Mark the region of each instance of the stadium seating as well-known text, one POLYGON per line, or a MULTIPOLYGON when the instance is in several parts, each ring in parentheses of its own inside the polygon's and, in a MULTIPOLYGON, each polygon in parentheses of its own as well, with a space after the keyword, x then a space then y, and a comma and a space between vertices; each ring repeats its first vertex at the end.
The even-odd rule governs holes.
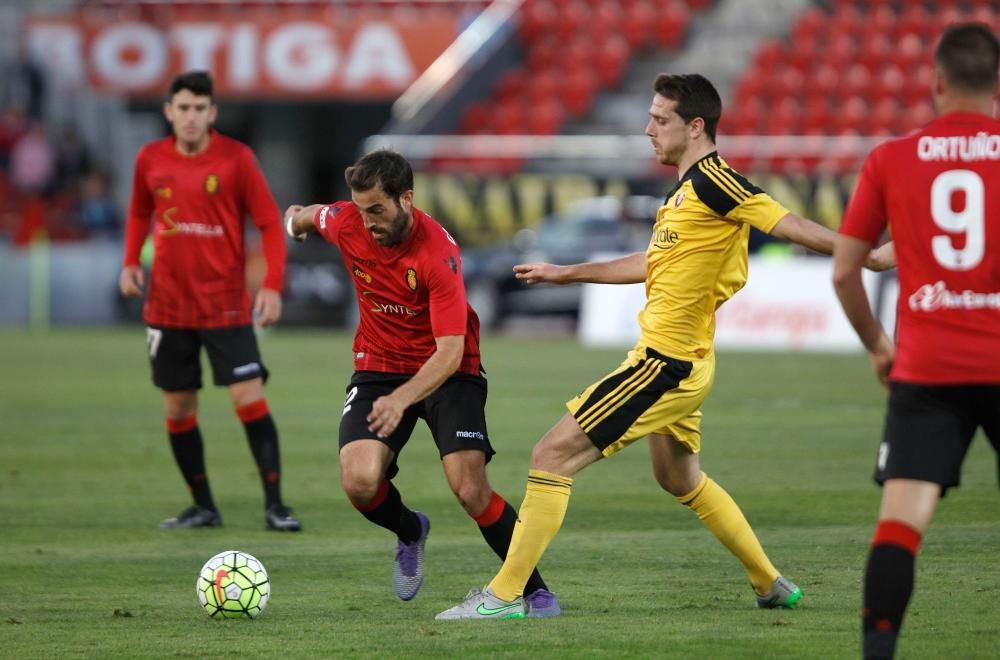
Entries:
POLYGON ((581 119, 589 113, 599 92, 618 88, 621 84, 629 61, 635 54, 663 48, 676 49, 682 45, 688 31, 692 11, 701 11, 711 4, 710 0, 686 1, 670 0, 527 0, 519 13, 518 38, 523 51, 521 64, 503 75, 486 100, 468 105, 457 128, 460 133, 530 134, 545 135, 558 133, 569 120, 581 119))
MULTIPOLYGON (((922 0, 834 0, 810 6, 799 15, 785 40, 766 40, 758 46, 751 64, 733 86, 727 106, 740 109, 723 120, 723 132, 746 135, 776 135, 887 136, 904 134, 927 123, 934 117, 929 92, 933 78, 932 43, 944 27, 957 21, 978 20, 1000 29, 1000 10, 994 0, 949 0, 941 3, 922 0)), ((841 158, 818 162, 820 168, 845 171, 856 165, 841 158)))

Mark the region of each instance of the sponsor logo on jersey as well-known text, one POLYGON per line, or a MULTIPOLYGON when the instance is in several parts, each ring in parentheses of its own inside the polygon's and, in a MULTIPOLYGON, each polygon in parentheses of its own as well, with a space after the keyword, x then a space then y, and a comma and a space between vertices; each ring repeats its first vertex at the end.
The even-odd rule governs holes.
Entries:
POLYGON ((367 303, 367 309, 375 313, 393 314, 407 316, 416 316, 417 312, 405 305, 394 303, 383 303, 372 298, 373 292, 363 290, 362 295, 366 297, 362 299, 362 303, 367 303))
POLYGON ((478 431, 470 431, 456 430, 456 437, 463 438, 469 438, 481 440, 485 440, 485 436, 482 432, 478 431))
POLYGON ((355 276, 369 284, 371 284, 373 279, 371 275, 362 270, 356 265, 353 268, 353 273, 355 276))
POLYGON ((453 274, 457 274, 457 263, 454 257, 450 255, 444 260, 451 270, 452 270, 453 274))
POLYGON ((418 286, 417 275, 416 271, 412 268, 408 268, 406 272, 406 281, 407 285, 412 291, 416 291, 418 286))
POLYGON ((675 247, 679 240, 679 236, 677 232, 666 228, 655 230, 652 237, 651 242, 654 247, 664 250, 669 250, 675 247))
POLYGON ((159 232, 161 236, 172 236, 180 234, 209 237, 222 237, 224 233, 224 228, 220 225, 214 225, 202 223, 186 221, 176 221, 173 217, 178 210, 175 206, 164 211, 161 217, 162 226, 159 232))
POLYGON ((933 284, 926 284, 918 288, 908 299, 910 310, 927 312, 942 309, 949 309, 970 310, 985 309, 1000 310, 1000 292, 975 292, 967 289, 961 292, 948 290, 944 281, 940 280, 933 284))
POLYGON ((319 225, 321 229, 326 229, 326 219, 330 211, 330 206, 325 206, 321 208, 318 220, 319 220, 319 225))
POLYGON ((210 174, 205 178, 204 185, 204 189, 208 194, 213 195, 218 191, 219 185, 219 177, 214 174, 210 174))

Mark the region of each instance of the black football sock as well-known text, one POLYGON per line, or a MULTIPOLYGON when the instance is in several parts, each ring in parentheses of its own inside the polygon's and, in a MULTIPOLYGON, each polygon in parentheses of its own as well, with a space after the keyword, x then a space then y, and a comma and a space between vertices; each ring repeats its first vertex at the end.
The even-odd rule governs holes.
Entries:
POLYGON ((275 506, 283 506, 280 490, 280 458, 277 428, 269 412, 266 399, 261 399, 250 404, 237 408, 236 412, 244 426, 247 439, 259 471, 265 495, 265 507, 269 509, 275 506))
POLYGON ((194 500, 197 505, 208 509, 216 510, 209 485, 205 468, 203 443, 195 414, 190 416, 179 420, 166 419, 166 424, 173 454, 176 462, 194 500))
POLYGON ((402 502, 400 493, 389 480, 382 480, 374 499, 363 507, 355 505, 356 509, 368 520, 396 534, 400 541, 404 543, 411 543, 419 539, 422 532, 420 521, 414 512, 408 509, 402 502))
MULTIPOLYGON (((484 511, 473 517, 479 526, 482 536, 501 560, 505 561, 517 519, 517 511, 498 494, 494 492, 489 503, 484 511)), ((531 574, 524 588, 524 596, 529 595, 539 589, 548 589, 536 567, 531 574)))
POLYGON ((863 614, 863 657, 868 658, 892 658, 906 608, 913 592, 915 557, 918 551, 921 537, 917 531, 905 524, 894 520, 883 520, 878 523, 869 555, 865 573, 863 614))

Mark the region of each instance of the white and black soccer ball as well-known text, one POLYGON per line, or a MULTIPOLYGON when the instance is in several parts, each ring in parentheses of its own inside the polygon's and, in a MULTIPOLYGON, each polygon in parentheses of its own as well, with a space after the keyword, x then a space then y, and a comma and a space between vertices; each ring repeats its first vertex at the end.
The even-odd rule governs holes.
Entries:
POLYGON ((212 557, 203 566, 196 580, 196 592, 199 604, 212 618, 256 618, 265 608, 270 596, 270 583, 268 575, 262 563, 250 554, 235 550, 227 550, 212 557))

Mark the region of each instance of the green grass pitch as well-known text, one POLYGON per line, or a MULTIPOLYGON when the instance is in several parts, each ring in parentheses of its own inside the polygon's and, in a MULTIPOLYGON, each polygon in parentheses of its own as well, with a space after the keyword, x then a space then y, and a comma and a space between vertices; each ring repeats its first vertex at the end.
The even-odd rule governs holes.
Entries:
MULTIPOLYGON (((433 616, 491 578, 499 564, 447 488, 431 439, 421 426, 402 456, 398 485, 410 507, 427 512, 433 521, 423 591, 409 604, 398 601, 391 590, 393 539, 351 509, 339 486, 336 431, 351 359, 348 335, 278 329, 261 337, 262 351, 273 376, 266 392, 281 434, 285 496, 307 527, 300 535, 282 535, 264 531, 262 496, 249 450, 224 389, 205 388, 199 409, 211 482, 226 525, 218 530, 159 531, 157 523, 187 506, 187 495, 166 443, 159 396, 149 381, 143 330, 138 327, 121 330, 64 330, 48 333, 0 331, 0 657, 509 657, 850 658, 859 656, 860 583, 880 493, 870 480, 885 402, 863 356, 720 354, 714 390, 705 409, 703 466, 741 505, 775 564, 806 591, 796 611, 758 611, 741 567, 685 508, 655 486, 644 442, 590 468, 577 477, 564 526, 541 563, 543 574, 561 599, 565 615, 558 619, 496 622, 434 622, 433 616), (198 607, 194 588, 197 571, 210 556, 232 547, 257 555, 270 573, 274 595, 258 620, 214 621, 198 607)), ((944 500, 918 559, 917 585, 899 649, 901 658, 994 658, 1000 656, 1000 519, 995 457, 981 437, 971 449, 960 488, 944 500)), ((564 401, 618 364, 625 351, 586 350, 567 340, 519 340, 488 336, 482 344, 489 374, 491 439, 499 452, 490 467, 491 484, 517 507, 522 500, 531 445, 562 414, 564 401)))

